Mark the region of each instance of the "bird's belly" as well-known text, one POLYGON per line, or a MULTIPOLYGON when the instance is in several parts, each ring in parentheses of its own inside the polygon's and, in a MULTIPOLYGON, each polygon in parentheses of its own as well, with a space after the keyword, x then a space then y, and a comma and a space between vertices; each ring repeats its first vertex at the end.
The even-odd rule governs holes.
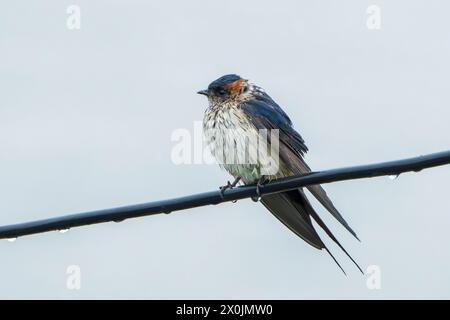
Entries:
POLYGON ((240 177, 244 183, 248 184, 255 182, 263 176, 270 178, 276 178, 276 176, 267 175, 262 168, 261 164, 273 161, 271 153, 258 152, 258 143, 260 136, 258 130, 237 110, 232 111, 220 111, 211 118, 206 113, 203 125, 204 129, 205 141, 209 149, 218 162, 220 166, 235 177, 240 177))

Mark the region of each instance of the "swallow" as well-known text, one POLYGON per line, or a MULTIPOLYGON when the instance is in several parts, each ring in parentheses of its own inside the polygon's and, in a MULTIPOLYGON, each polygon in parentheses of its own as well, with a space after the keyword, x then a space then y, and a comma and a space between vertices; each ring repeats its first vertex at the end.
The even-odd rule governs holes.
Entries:
MULTIPOLYGON (((221 187, 221 192, 234 187, 241 182, 246 185, 256 184, 258 192, 264 185, 272 180, 297 175, 306 175, 312 171, 303 159, 308 149, 302 136, 295 130, 289 117, 282 109, 262 88, 235 74, 229 74, 221 77, 209 84, 208 88, 197 93, 208 97, 208 106, 203 117, 203 131, 206 144, 212 154, 218 161, 221 167, 234 177, 234 182, 221 187), (262 140, 271 152, 266 153, 257 151, 259 145, 262 140), (276 170, 264 170, 264 165, 268 163, 277 163, 276 170), (277 134, 272 136, 272 131, 277 134)), ((304 188, 295 190, 261 196, 260 201, 271 213, 293 232, 310 245, 320 250, 325 249, 345 275, 345 271, 318 235, 312 223, 312 218, 324 231, 343 251, 363 274, 361 268, 339 242, 317 213, 306 196, 304 188)), ((359 241, 358 237, 333 204, 324 189, 318 184, 306 187, 309 191, 327 210, 334 217, 359 241)))

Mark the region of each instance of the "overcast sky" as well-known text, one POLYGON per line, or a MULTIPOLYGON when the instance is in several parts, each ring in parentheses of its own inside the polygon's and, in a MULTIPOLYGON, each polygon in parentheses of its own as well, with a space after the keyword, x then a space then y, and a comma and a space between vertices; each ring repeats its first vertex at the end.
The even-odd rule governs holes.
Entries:
MULTIPOLYGON (((194 122, 202 119, 207 99, 194 93, 224 73, 237 73, 262 86, 285 109, 310 149, 306 159, 314 170, 397 159, 449 149, 450 143, 450 38, 449 1, 437 1, 276 1, 80 1, 3 1, 0 16, 0 226, 71 213, 131 204, 213 190, 230 178, 214 164, 175 165, 171 159, 172 131, 183 128, 193 132, 194 122), (67 9, 73 3, 81 8, 81 30, 67 28, 67 9), (375 4, 381 11, 381 29, 368 29, 366 9, 375 4)), ((0 241, 0 298, 387 298, 450 298, 450 236, 449 166, 403 175, 396 179, 380 178, 337 183, 325 186, 330 197, 363 242, 359 243, 318 205, 319 212, 363 269, 373 265, 380 269, 380 290, 367 287, 368 275, 362 276, 337 247, 326 241, 349 274, 345 277, 326 253, 306 245, 260 205, 249 200, 174 213, 73 229, 64 234, 54 232, 20 238, 14 242, 0 241), (81 272, 79 291, 67 284, 71 265, 81 272)))

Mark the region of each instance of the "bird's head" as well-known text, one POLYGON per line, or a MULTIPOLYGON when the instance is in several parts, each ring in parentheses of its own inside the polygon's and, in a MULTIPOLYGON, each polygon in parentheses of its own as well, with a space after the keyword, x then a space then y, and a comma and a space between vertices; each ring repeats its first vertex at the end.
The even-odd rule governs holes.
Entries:
POLYGON ((206 90, 202 90, 197 93, 207 96, 211 100, 209 101, 223 102, 228 100, 237 99, 248 91, 248 81, 235 74, 229 74, 221 77, 211 83, 206 90))

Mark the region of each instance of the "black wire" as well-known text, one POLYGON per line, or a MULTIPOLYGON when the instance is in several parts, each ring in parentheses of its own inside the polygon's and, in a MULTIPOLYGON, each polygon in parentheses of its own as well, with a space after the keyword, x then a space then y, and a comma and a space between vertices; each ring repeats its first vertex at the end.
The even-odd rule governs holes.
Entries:
MULTIPOLYGON (((223 199, 219 191, 214 191, 171 199, 121 207, 63 216, 0 227, 0 239, 16 238, 22 236, 51 231, 68 229, 81 226, 113 221, 117 222, 132 218, 163 213, 167 214, 176 211, 253 197, 257 197, 256 185, 240 187, 225 191, 223 199)), ((450 150, 442 152, 401 160, 374 164, 326 170, 319 172, 314 172, 304 176, 296 176, 273 181, 260 188, 261 195, 291 190, 310 185, 365 178, 390 175, 398 175, 405 172, 413 171, 417 172, 427 168, 450 164, 450 150)))

